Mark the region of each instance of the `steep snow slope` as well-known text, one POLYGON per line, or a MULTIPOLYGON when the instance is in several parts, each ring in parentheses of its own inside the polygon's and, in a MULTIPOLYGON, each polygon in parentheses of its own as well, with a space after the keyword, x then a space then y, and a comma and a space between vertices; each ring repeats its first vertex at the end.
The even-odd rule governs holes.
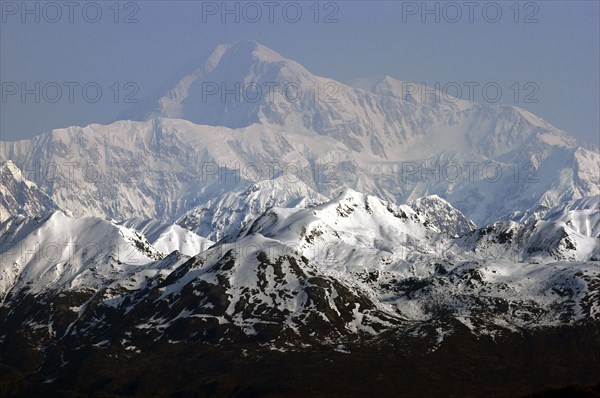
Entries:
POLYGON ((11 290, 36 294, 51 289, 75 288, 86 289, 97 289, 116 279, 124 279, 131 273, 144 270, 147 265, 164 257, 152 246, 141 233, 98 218, 73 219, 67 216, 61 211, 57 211, 44 218, 28 218, 17 216, 10 219, 0 225, 1 264, 0 269, 0 298, 4 299, 11 290))
POLYGON ((58 209, 51 198, 38 188, 35 183, 24 177, 21 171, 13 162, 9 160, 0 165, 0 223, 15 215, 20 215, 41 216, 58 209))
POLYGON ((422 214, 442 232, 454 237, 458 237, 475 229, 476 225, 459 211, 450 205, 448 202, 436 195, 432 195, 416 199, 407 204, 416 211, 422 214))
POLYGON ((205 238, 175 224, 165 224, 154 220, 130 219, 120 224, 126 227, 141 232, 155 249, 165 254, 169 254, 176 250, 187 256, 193 256, 204 251, 215 243, 209 239, 205 238))

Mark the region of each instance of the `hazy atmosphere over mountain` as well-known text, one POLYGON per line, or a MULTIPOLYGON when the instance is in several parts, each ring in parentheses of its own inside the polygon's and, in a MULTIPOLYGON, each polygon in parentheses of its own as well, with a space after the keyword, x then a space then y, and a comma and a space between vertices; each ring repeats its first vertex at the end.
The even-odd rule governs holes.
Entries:
POLYGON ((588 2, 396 2, 175 2, 172 9, 160 2, 76 3, 2 2, 2 114, 0 149, 0 396, 121 397, 389 396, 478 397, 599 396, 600 388, 600 172, 598 88, 598 33, 599 4, 588 2), (412 51, 399 56, 390 40, 407 41, 409 31, 412 51), (60 36, 76 33, 70 53, 57 49, 60 36), (15 43, 19 34, 34 51, 27 54, 15 43), (192 14, 203 34, 190 38, 192 14), (555 72, 551 85, 539 61, 555 72), (434 37, 451 46, 435 52, 434 37), (553 99, 552 91, 569 84, 576 91, 564 90, 553 99), (149 33, 150 21, 162 34, 149 33), (29 63, 36 50, 41 61, 29 63), (128 72, 139 78, 121 80, 128 72))

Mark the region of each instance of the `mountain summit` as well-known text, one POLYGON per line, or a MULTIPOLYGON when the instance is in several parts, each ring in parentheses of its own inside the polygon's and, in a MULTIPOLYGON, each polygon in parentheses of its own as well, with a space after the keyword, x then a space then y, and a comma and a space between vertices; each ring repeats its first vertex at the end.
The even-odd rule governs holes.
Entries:
POLYGON ((260 121, 259 113, 261 106, 274 97, 282 94, 283 87, 276 87, 284 76, 288 76, 290 82, 297 82, 310 79, 310 73, 301 65, 254 41, 240 41, 229 44, 221 44, 212 51, 200 66, 191 70, 165 90, 120 116, 122 119, 143 120, 154 117, 179 118, 188 120, 198 124, 219 125, 233 128, 244 127, 260 121))
POLYGON ((220 44, 199 66, 187 73, 165 90, 122 115, 122 119, 143 120, 154 117, 181 118, 198 124, 236 128, 247 127, 256 123, 294 130, 307 130, 331 137, 341 142, 352 151, 380 159, 397 160, 413 157, 417 147, 417 156, 434 155, 441 144, 447 149, 475 153, 490 157, 498 156, 517 149, 535 134, 551 134, 561 141, 573 143, 566 135, 531 113, 512 106, 479 104, 450 97, 440 92, 428 88, 430 95, 423 95, 424 86, 412 84, 416 91, 406 90, 407 83, 388 76, 351 87, 334 80, 314 75, 301 65, 258 43, 251 41, 242 41, 231 44, 220 44))

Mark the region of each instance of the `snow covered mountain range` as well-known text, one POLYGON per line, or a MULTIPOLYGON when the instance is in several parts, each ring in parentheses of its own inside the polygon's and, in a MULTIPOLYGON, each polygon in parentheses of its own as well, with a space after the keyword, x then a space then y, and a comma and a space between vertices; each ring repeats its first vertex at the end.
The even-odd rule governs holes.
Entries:
POLYGON ((57 129, 30 140, 0 143, 0 160, 11 160, 61 208, 78 216, 99 216, 118 219, 141 217, 173 222, 195 207, 204 208, 222 194, 247 190, 252 184, 282 176, 288 183, 299 180, 318 193, 331 199, 346 186, 399 204, 436 193, 480 225, 536 207, 550 208, 566 201, 599 194, 599 150, 588 148, 536 116, 513 106, 481 104, 439 96, 404 95, 403 83, 387 77, 365 90, 313 75, 300 65, 254 42, 219 46, 202 66, 188 74, 154 101, 143 102, 126 116, 140 121, 121 120, 111 124, 57 129), (256 100, 248 94, 224 95, 231 88, 263 87, 256 100), (289 93, 270 86, 300 85, 303 95, 298 101, 289 93), (309 95, 313 87, 329 86, 326 97, 309 95))
POLYGON ((306 68, 253 41, 219 46, 204 62, 111 124, 57 129, 28 140, 0 143, 0 355, 41 371, 52 385, 61 367, 77 364, 82 347, 138 355, 158 345, 255 342, 280 350, 323 344, 335 346, 363 341, 423 337, 430 352, 439 349, 450 335, 490 336, 494 341, 507 334, 600 323, 600 153, 528 112, 512 106, 479 104, 443 95, 422 95, 423 86, 407 93, 406 84, 389 77, 359 82, 353 87, 310 73, 306 68))
MULTIPOLYGON (((177 226, 166 226, 150 221, 130 220, 122 225, 96 218, 72 218, 59 211, 43 218, 17 216, 2 224, 0 243, 3 248, 0 296, 6 309, 21 306, 29 296, 46 297, 51 301, 71 296, 74 319, 65 333, 74 333, 74 326, 87 330, 104 325, 102 316, 86 317, 83 326, 78 326, 82 311, 116 311, 124 317, 133 311, 142 311, 144 318, 129 316, 131 333, 138 329, 161 331, 163 337, 175 321, 219 325, 233 336, 257 334, 263 328, 276 328, 267 335, 309 338, 301 330, 314 332, 317 320, 322 330, 329 330, 323 322, 337 325, 335 335, 370 334, 420 321, 437 319, 442 306, 445 315, 463 319, 475 333, 489 333, 506 328, 556 325, 600 317, 597 285, 600 281, 598 242, 599 221, 597 211, 582 224, 590 210, 580 210, 581 202, 552 212, 548 218, 524 225, 509 220, 469 231, 457 239, 455 230, 445 231, 450 216, 459 222, 468 222, 460 212, 438 197, 430 197, 418 203, 436 203, 436 219, 405 205, 399 206, 347 189, 335 199, 309 208, 273 207, 217 245, 177 226)), ((52 317, 21 325, 25 330, 53 324, 52 317)))

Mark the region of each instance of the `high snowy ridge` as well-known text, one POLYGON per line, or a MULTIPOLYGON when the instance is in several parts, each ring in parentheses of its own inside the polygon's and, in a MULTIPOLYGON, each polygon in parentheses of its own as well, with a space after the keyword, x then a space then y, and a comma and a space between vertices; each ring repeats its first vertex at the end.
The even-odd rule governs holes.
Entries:
POLYGON ((256 123, 279 126, 292 130, 307 129, 343 142, 348 148, 363 155, 392 160, 410 156, 416 146, 431 156, 442 143, 449 149, 475 151, 484 155, 494 157, 515 149, 532 134, 550 132, 555 135, 565 135, 541 119, 519 108, 500 105, 482 105, 467 101, 448 98, 440 93, 426 98, 419 93, 411 95, 419 101, 406 100, 404 83, 387 76, 368 91, 351 87, 333 80, 313 75, 302 66, 255 42, 240 42, 233 45, 219 46, 204 65, 182 79, 178 86, 156 101, 155 110, 146 110, 143 117, 133 114, 129 118, 143 121, 147 116, 185 119, 198 124, 226 126, 232 128, 246 127, 256 123), (241 88, 254 83, 266 90, 271 83, 278 83, 282 86, 289 83, 299 84, 304 95, 299 99, 289 100, 289 94, 282 89, 259 95, 257 100, 245 100, 251 95, 221 96, 221 87, 216 95, 207 95, 206 85, 223 84, 229 90, 237 83, 241 88), (315 93, 315 86, 322 90, 315 93))
POLYGON ((275 163, 281 172, 286 169, 292 180, 298 178, 325 197, 332 197, 343 185, 374 194, 399 203, 436 193, 456 206, 468 217, 481 224, 505 216, 518 209, 523 211, 540 204, 551 207, 565 201, 598 194, 598 154, 584 149, 547 146, 536 157, 537 169, 526 162, 493 161, 481 156, 457 152, 448 152, 420 161, 366 162, 356 157, 336 140, 257 126, 234 131, 221 127, 200 126, 184 121, 163 119, 144 122, 118 122, 109 126, 92 125, 85 128, 68 128, 28 141, 0 144, 0 157, 13 156, 22 169, 31 170, 41 167, 41 171, 32 176, 39 188, 48 192, 57 205, 77 216, 99 215, 117 219, 139 217, 175 220, 194 207, 201 206, 227 192, 244 190, 254 183, 270 179, 269 164, 275 163), (44 177, 45 165, 53 163, 65 166, 57 170, 57 178, 44 177), (124 130, 131 136, 130 144, 120 138, 124 130), (472 170, 467 166, 468 162, 477 162, 472 170), (214 141, 214 135, 220 135, 221 141, 214 141), (99 147, 110 148, 99 153, 99 147), (258 174, 253 165, 259 165, 258 174))
POLYGON ((528 112, 513 106, 480 104, 438 96, 423 101, 407 100, 403 94, 403 83, 387 76, 366 89, 352 87, 314 75, 300 65, 253 41, 220 46, 200 65, 153 101, 144 101, 127 117, 141 121, 120 120, 111 124, 58 129, 30 140, 0 143, 0 160, 11 160, 22 170, 42 169, 29 178, 61 208, 77 216, 97 215, 119 220, 141 217, 174 222, 196 208, 205 208, 226 193, 242 192, 255 183, 270 179, 268 164, 276 163, 277 173, 291 172, 312 189, 327 198, 332 198, 345 187, 371 193, 396 203, 405 203, 420 197, 435 194, 445 199, 479 225, 514 216, 515 211, 524 212, 537 206, 553 207, 567 201, 598 194, 600 158, 597 150, 582 146, 575 139, 528 112), (206 84, 268 84, 274 82, 300 84, 305 95, 297 101, 290 101, 283 92, 275 90, 272 97, 265 92, 255 101, 246 101, 245 97, 206 95, 206 84), (60 165, 52 179, 44 175, 48 164, 60 165), (314 84, 324 89, 315 97, 314 84), (255 165, 262 167, 255 176, 255 165))
POLYGON ((277 240, 296 248, 306 257, 318 263, 329 264, 331 268, 352 269, 357 266, 363 267, 365 262, 372 268, 376 268, 383 263, 388 263, 394 259, 398 261, 406 261, 408 251, 417 251, 424 245, 424 251, 433 250, 433 242, 428 246, 426 240, 439 238, 434 225, 428 225, 426 219, 406 205, 398 206, 387 203, 376 197, 362 194, 348 189, 343 192, 335 199, 326 203, 305 209, 273 209, 255 221, 245 234, 260 234, 277 240))

